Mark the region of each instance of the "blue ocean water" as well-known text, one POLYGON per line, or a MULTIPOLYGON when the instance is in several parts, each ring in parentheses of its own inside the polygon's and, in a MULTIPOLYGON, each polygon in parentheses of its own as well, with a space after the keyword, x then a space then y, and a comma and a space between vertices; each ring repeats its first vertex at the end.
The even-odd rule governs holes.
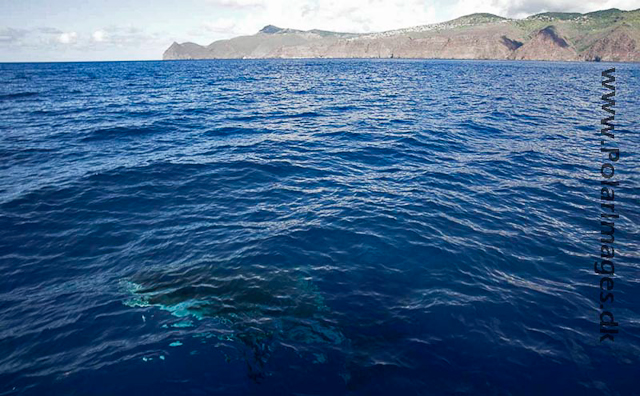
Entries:
POLYGON ((639 395, 640 331, 640 213, 639 64, 366 60, 245 60, 231 61, 27 64, 0 64, 0 395, 639 395), (599 278, 592 271, 600 252, 600 167, 601 71, 616 66, 616 135, 622 154, 615 173, 621 184, 616 190, 616 269, 613 311, 621 327, 614 343, 599 343, 599 278))

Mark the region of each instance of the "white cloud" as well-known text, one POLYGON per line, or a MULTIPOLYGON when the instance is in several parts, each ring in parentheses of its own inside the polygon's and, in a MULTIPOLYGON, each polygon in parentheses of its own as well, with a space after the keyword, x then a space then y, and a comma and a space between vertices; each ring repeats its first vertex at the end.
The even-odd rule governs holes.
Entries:
POLYGON ((72 44, 76 42, 78 38, 78 36, 76 32, 63 32, 65 33, 61 33, 58 37, 58 42, 64 44, 72 44))
POLYGON ((0 31, 0 44, 14 44, 20 42, 21 39, 28 35, 29 31, 24 29, 2 28, 0 31))
POLYGON ((213 21, 205 23, 204 26, 206 30, 211 32, 218 33, 232 33, 236 31, 236 21, 231 18, 219 18, 213 21))
POLYGON ((167 33, 162 34, 156 33, 151 33, 134 26, 114 26, 105 27, 95 30, 90 34, 90 38, 81 43, 89 49, 96 49, 100 50, 108 47, 133 48, 137 48, 149 45, 156 45, 160 43, 165 46, 168 40, 167 33))
POLYGON ((168 41, 167 34, 149 33, 135 27, 128 27, 112 26, 88 31, 81 32, 73 31, 66 31, 50 27, 44 27, 29 29, 22 29, 0 28, 0 46, 17 46, 34 50, 41 48, 67 47, 68 50, 89 51, 101 51, 113 47, 134 49, 149 46, 156 46, 159 53, 162 47, 166 46, 168 41))
POLYGON ((233 8, 248 8, 261 7, 266 4, 266 0, 207 0, 208 2, 222 7, 233 8))
POLYGON ((98 31, 94 31, 92 35, 92 39, 94 42, 98 42, 98 43, 107 41, 108 37, 108 34, 103 30, 96 30, 98 31))

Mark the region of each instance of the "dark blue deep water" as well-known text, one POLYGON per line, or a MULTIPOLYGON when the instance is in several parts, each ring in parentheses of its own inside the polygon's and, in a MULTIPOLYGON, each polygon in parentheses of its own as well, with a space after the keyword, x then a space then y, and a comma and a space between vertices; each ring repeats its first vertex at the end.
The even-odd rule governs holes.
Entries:
POLYGON ((640 65, 627 64, 452 61, 276 60, 0 65, 0 395, 622 395, 640 395, 640 187, 640 65), (613 311, 620 330, 613 342, 599 343, 599 279, 592 267, 600 252, 600 137, 601 70, 616 66, 616 138, 622 153, 616 168, 616 266, 613 311))

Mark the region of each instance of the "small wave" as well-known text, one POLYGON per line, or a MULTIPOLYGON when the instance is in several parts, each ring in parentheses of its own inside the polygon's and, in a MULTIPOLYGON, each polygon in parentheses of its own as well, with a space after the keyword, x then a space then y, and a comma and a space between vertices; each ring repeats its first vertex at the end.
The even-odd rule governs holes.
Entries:
POLYGON ((96 129, 92 131, 81 140, 87 142, 127 138, 134 138, 161 132, 166 132, 172 130, 173 126, 165 122, 155 122, 151 124, 138 126, 117 126, 113 127, 96 129))
POLYGON ((234 121, 238 121, 247 122, 252 121, 261 120, 265 118, 265 116, 259 115, 248 115, 244 116, 240 116, 230 117, 227 119, 234 121))
POLYGON ((210 136, 227 136, 247 134, 258 133, 264 132, 259 129, 239 127, 227 126, 223 126, 225 127, 220 127, 209 130, 204 133, 205 135, 210 136))
POLYGON ((303 112, 294 114, 285 114, 278 116, 274 117, 276 118, 283 119, 304 118, 319 117, 323 115, 323 114, 313 111, 305 111, 307 112, 303 112))
POLYGON ((359 107, 352 105, 339 105, 335 106, 332 106, 328 107, 328 110, 334 110, 340 112, 344 112, 348 111, 357 110, 359 109, 359 107))
POLYGON ((20 93, 16 93, 6 94, 0 95, 0 100, 7 100, 23 98, 30 97, 38 96, 40 94, 37 92, 18 92, 20 93))

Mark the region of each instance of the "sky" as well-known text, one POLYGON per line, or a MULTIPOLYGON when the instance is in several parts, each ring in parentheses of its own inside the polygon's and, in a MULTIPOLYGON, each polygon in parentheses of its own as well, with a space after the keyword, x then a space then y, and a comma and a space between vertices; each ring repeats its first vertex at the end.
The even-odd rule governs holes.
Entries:
POLYGON ((0 0, 0 62, 135 60, 148 60, 161 59, 163 51, 173 42, 194 42, 205 45, 217 40, 255 33, 266 25, 308 30, 317 29, 359 33, 383 31, 445 21, 476 12, 487 12, 506 17, 517 18, 548 11, 585 12, 611 8, 630 10, 640 8, 640 0, 313 0, 100 0, 0 0))

